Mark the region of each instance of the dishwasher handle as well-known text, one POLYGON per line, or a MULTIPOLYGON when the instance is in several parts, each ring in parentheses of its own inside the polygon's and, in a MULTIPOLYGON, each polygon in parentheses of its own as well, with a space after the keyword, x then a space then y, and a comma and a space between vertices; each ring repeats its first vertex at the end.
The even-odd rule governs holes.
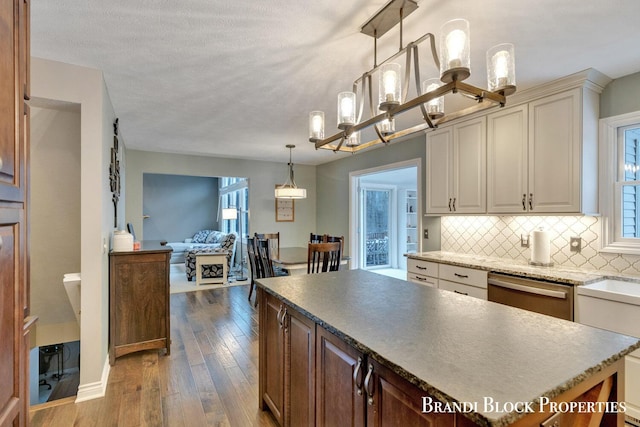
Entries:
POLYGON ((491 285, 501 287, 508 289, 520 291, 528 293, 533 294, 551 297, 559 299, 567 299, 567 292, 541 288, 533 287, 499 280, 492 278, 488 278, 488 284, 491 285))

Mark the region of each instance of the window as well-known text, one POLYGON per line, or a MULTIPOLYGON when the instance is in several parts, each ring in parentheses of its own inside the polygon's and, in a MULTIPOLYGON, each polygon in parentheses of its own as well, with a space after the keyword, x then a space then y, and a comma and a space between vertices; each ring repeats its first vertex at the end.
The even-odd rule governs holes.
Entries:
POLYGON ((603 228, 601 250, 607 252, 640 254, 640 112, 636 112, 600 120, 600 209, 603 215, 603 228))
POLYGON ((221 179, 219 192, 220 202, 220 209, 232 207, 238 208, 241 218, 232 220, 223 220, 221 226, 221 231, 226 233, 235 232, 242 236, 248 235, 248 211, 249 205, 248 194, 248 180, 244 178, 225 177, 221 179), (242 230, 237 229, 241 222, 238 220, 241 219, 242 230))

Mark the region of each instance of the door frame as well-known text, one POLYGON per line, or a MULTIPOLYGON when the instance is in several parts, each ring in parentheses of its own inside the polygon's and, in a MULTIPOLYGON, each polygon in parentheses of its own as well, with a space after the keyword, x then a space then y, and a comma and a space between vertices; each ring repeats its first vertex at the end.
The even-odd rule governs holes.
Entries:
MULTIPOLYGON (((359 243, 359 224, 358 205, 359 201, 358 188, 358 183, 361 176, 398 169, 402 169, 412 167, 416 167, 417 196, 418 210, 418 230, 422 230, 422 213, 423 209, 422 196, 423 198, 422 168, 423 158, 415 158, 407 160, 376 167, 349 172, 349 241, 355 243, 350 246, 351 257, 350 264, 350 269, 356 269, 360 268, 360 259, 361 257, 359 243)), ((422 252, 422 239, 418 238, 418 252, 422 252)))

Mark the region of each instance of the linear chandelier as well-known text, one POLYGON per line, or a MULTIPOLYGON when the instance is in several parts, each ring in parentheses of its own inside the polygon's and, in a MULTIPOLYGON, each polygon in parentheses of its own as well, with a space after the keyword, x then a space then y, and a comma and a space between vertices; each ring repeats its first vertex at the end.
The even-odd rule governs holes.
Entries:
POLYGON ((391 0, 361 27, 361 32, 374 38, 374 67, 354 81, 352 91, 338 93, 337 126, 340 131, 326 138, 324 134, 325 118, 323 111, 312 111, 309 115, 309 141, 315 144, 316 149, 321 148, 337 151, 354 152, 382 143, 386 144, 394 140, 417 132, 435 128, 440 124, 497 105, 504 106, 508 95, 516 91, 514 47, 508 43, 496 45, 487 51, 487 75, 488 89, 479 88, 463 82, 470 74, 470 34, 468 20, 454 19, 443 24, 440 30, 439 46, 441 59, 437 55, 435 35, 428 33, 403 48, 402 43, 403 19, 419 7, 414 0, 391 0), (399 23, 400 25, 400 44, 399 51, 378 65, 377 60, 377 39, 399 23), (441 72, 439 78, 431 78, 421 82, 419 62, 419 46, 428 40, 435 67, 441 72), (444 94, 457 93, 477 101, 476 105, 448 114, 444 114, 444 94), (421 110, 422 122, 403 130, 395 130, 395 116, 417 108, 421 110), (362 129, 374 128, 377 138, 364 144, 360 141, 362 129), (417 96, 407 101, 412 68, 417 96), (374 103, 373 75, 378 77, 378 100, 374 103), (368 99, 369 118, 364 118, 365 98, 368 99), (400 62, 404 62, 404 73, 400 62))

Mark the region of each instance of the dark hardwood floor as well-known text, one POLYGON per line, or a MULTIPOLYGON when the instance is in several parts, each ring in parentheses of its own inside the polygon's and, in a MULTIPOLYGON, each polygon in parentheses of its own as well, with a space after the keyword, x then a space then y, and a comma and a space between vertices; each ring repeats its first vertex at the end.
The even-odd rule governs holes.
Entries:
POLYGON ((270 412, 262 412, 258 406, 258 312, 247 299, 248 286, 237 286, 228 288, 175 294, 171 294, 171 356, 166 356, 156 350, 136 353, 119 358, 111 369, 105 398, 75 404, 71 398, 31 408, 31 426, 119 426, 277 426, 270 412))

